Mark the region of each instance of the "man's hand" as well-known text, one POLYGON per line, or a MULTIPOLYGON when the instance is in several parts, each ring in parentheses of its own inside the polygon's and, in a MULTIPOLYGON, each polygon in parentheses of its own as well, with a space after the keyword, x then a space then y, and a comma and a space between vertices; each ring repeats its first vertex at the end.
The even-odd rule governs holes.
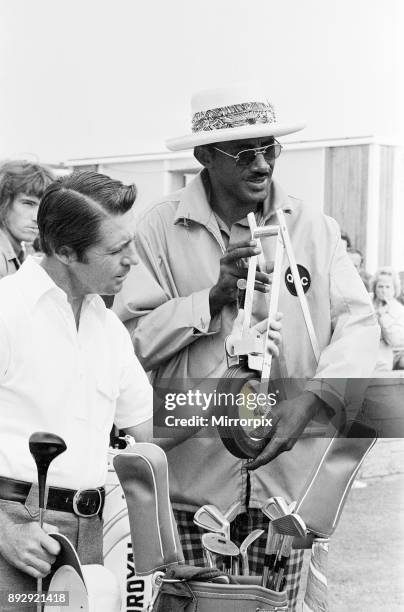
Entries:
POLYGON ((285 400, 274 406, 268 416, 272 417, 272 427, 270 433, 271 439, 261 453, 252 461, 246 465, 246 469, 255 469, 268 463, 281 453, 285 451, 291 450, 310 420, 317 414, 323 403, 317 396, 307 390, 300 396, 291 400, 285 400))
MULTIPOLYGON (((246 278, 248 270, 244 263, 243 259, 258 255, 261 251, 255 240, 251 240, 233 244, 228 248, 226 252, 220 260, 220 267, 219 276, 217 282, 211 289, 209 298, 211 317, 213 317, 219 313, 225 305, 236 302, 238 294, 237 280, 241 278, 246 278)), ((257 271, 255 278, 255 290, 265 293, 269 290, 270 279, 267 273, 257 271)))
MULTIPOLYGON (((279 349, 278 347, 281 341, 282 313, 276 313, 274 320, 271 321, 270 325, 270 329, 268 333, 269 340, 268 345, 268 349, 272 356, 279 357, 279 349)), ((235 320, 234 321, 232 330, 226 341, 226 349, 229 355, 234 355, 234 343, 242 338, 244 315, 244 310, 240 309, 235 320)), ((247 333, 255 338, 259 338, 262 344, 261 353, 264 350, 265 336, 267 328, 268 319, 264 319, 249 329, 247 333)))
POLYGON ((46 524, 41 528, 37 522, 31 522, 23 524, 15 524, 7 517, 3 520, 6 515, 2 513, 1 518, 2 524, 0 530, 0 554, 12 565, 21 571, 35 578, 43 578, 48 575, 55 560, 57 555, 60 551, 60 544, 46 533, 48 532, 57 532, 58 528, 52 525, 46 524))

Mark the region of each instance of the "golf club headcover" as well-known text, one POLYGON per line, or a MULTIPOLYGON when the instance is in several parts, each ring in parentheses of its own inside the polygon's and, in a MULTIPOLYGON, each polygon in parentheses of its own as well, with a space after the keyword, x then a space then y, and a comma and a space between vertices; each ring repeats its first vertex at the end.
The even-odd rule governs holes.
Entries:
POLYGON ((134 557, 134 566, 136 575, 147 575, 157 570, 163 570, 173 565, 184 563, 184 559, 176 525, 172 511, 169 494, 167 458, 164 451, 156 445, 149 443, 138 443, 129 446, 114 458, 113 464, 125 495, 128 511, 134 557))
POLYGON ((374 429, 360 422, 354 421, 347 424, 344 434, 328 439, 328 444, 319 462, 317 462, 307 480, 297 501, 294 511, 300 515, 309 530, 313 533, 324 538, 330 537, 335 530, 349 491, 356 476, 363 462, 376 440, 377 434, 374 429))

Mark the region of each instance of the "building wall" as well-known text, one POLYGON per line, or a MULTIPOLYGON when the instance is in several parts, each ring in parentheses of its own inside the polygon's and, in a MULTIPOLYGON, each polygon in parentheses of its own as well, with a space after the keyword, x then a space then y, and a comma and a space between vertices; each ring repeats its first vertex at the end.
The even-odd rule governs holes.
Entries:
MULTIPOLYGON (((348 233, 354 246, 364 254, 367 268, 372 273, 381 265, 392 265, 399 270, 404 270, 404 246, 401 229, 404 225, 403 199, 404 195, 404 154, 402 148, 378 143, 371 139, 348 140, 342 141, 326 141, 286 144, 275 168, 274 177, 288 193, 303 200, 305 205, 324 212, 337 220, 341 228, 348 233)), ((149 204, 163 196, 184 186, 201 168, 189 151, 183 154, 166 153, 153 156, 133 156, 125 162, 121 159, 93 160, 93 164, 76 162, 71 164, 78 169, 92 167, 126 183, 134 182, 138 188, 136 207, 137 212, 144 210, 149 204)))

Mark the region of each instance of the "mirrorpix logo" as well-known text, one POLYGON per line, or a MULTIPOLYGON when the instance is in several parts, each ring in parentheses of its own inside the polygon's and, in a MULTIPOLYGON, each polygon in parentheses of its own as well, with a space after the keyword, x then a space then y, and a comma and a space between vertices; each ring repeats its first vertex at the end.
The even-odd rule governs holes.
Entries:
MULTIPOLYGON (((311 279, 309 271, 301 264, 297 264, 299 274, 301 281, 301 283, 304 293, 307 293, 311 285, 311 279)), ((285 283, 287 288, 291 295, 297 297, 297 292, 293 277, 293 275, 290 267, 288 267, 285 273, 285 283)))

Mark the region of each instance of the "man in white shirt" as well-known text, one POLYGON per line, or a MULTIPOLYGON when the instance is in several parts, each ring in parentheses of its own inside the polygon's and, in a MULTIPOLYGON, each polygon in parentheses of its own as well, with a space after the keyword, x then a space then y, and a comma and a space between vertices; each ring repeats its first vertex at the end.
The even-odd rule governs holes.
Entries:
POLYGON ((0 590, 12 592, 36 590, 35 578, 48 576, 60 546, 47 534, 49 524, 42 530, 34 519, 37 506, 32 483, 36 483, 36 467, 28 446, 29 436, 35 431, 48 431, 62 436, 68 449, 52 462, 48 474, 49 490, 46 521, 69 537, 77 549, 83 563, 102 562, 102 513, 109 433, 113 423, 140 441, 151 438, 152 392, 147 377, 134 354, 129 335, 115 314, 106 308, 99 294, 114 295, 119 291, 131 266, 137 263, 134 247, 131 208, 136 196, 136 189, 94 172, 86 172, 57 179, 44 193, 38 213, 38 224, 42 249, 45 255, 42 260, 27 258, 17 273, 0 281, 0 590))

